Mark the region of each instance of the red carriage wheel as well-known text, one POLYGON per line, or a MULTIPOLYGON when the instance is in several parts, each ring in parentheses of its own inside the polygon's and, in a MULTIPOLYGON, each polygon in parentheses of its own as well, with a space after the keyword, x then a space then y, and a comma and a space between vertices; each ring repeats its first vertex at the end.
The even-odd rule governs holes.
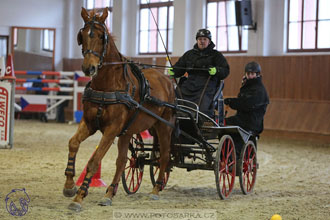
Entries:
MULTIPOLYGON (((157 136, 154 136, 153 151, 152 149, 151 158, 152 164, 150 164, 150 175, 151 181, 154 187, 156 185, 156 181, 158 177, 158 175, 160 168, 160 164, 159 162, 160 158, 160 154, 158 146, 158 140, 157 136)), ((162 188, 163 190, 168 181, 170 174, 170 169, 169 169, 165 171, 162 188)))
POLYGON ((257 169, 257 156, 255 144, 251 141, 248 141, 248 142, 244 147, 241 153, 239 161, 239 169, 238 167, 240 186, 242 191, 244 195, 251 193, 253 190, 256 181, 257 169))
POLYGON ((215 178, 218 195, 219 195, 221 199, 227 199, 230 195, 234 186, 235 179, 236 173, 236 159, 235 146, 233 141, 230 135, 224 135, 220 140, 219 145, 217 149, 214 168, 215 174, 215 178))
POLYGON ((124 172, 122 174, 122 182, 124 189, 125 190, 127 194, 133 194, 137 192, 142 182, 144 167, 143 163, 141 163, 139 156, 143 151, 144 146, 143 145, 143 140, 140 134, 136 134, 138 135, 133 135, 133 136, 130 142, 129 149, 129 154, 131 154, 128 158, 125 168, 124 172))

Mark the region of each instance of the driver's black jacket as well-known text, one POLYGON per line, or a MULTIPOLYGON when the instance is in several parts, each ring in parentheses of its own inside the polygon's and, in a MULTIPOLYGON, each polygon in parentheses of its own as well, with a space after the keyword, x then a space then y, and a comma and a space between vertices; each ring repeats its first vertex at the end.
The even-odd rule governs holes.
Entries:
POLYGON ((186 52, 178 61, 173 67, 173 72, 175 73, 175 77, 179 77, 183 76, 187 71, 188 77, 183 80, 180 80, 179 86, 183 96, 183 98, 198 104, 200 97, 209 76, 209 71, 207 70, 211 67, 216 67, 217 71, 215 75, 211 77, 202 100, 200 108, 201 111, 211 116, 213 115, 213 105, 212 101, 217 89, 221 80, 225 79, 229 74, 229 66, 224 56, 217 50, 213 49, 215 46, 212 40, 210 44, 205 50, 199 50, 197 44, 194 45, 194 48, 186 52), (193 68, 201 68, 206 70, 199 70, 193 68))

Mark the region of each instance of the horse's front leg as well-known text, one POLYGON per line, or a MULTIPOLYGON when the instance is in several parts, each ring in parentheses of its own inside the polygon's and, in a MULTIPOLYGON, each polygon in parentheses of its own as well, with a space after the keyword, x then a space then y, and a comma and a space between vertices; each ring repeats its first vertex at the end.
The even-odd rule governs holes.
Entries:
POLYGON ((104 206, 108 206, 112 204, 112 200, 116 193, 121 176, 125 168, 125 167, 127 160, 127 154, 128 150, 129 142, 132 136, 130 135, 124 135, 119 138, 118 143, 118 154, 116 162, 116 171, 114 176, 112 182, 107 189, 106 193, 99 203, 99 205, 104 206))
POLYGON ((64 196, 69 197, 73 197, 77 191, 73 178, 75 175, 75 163, 76 155, 79 149, 80 143, 90 136, 90 133, 88 129, 84 120, 82 120, 76 132, 69 142, 69 151, 67 167, 65 171, 66 179, 64 186, 63 192, 64 196))
POLYGON ((115 136, 110 133, 110 134, 105 132, 94 154, 88 162, 87 167, 86 176, 85 174, 84 180, 82 184, 78 190, 76 195, 73 201, 69 206, 68 208, 75 211, 80 211, 82 206, 81 205, 83 201, 83 199, 87 196, 88 192, 89 185, 91 181, 92 178, 97 171, 102 159, 110 147, 114 140, 115 136))

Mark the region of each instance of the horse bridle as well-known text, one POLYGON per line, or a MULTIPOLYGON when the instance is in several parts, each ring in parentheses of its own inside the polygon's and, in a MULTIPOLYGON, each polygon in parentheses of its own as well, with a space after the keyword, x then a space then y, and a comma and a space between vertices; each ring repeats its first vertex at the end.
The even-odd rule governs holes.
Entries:
POLYGON ((96 18, 96 16, 94 15, 92 20, 88 22, 86 22, 83 28, 81 28, 79 32, 77 38, 78 42, 78 46, 82 44, 82 31, 87 27, 85 26, 90 25, 90 31, 89 35, 92 39, 94 36, 94 32, 95 24, 96 24, 100 25, 103 29, 104 34, 103 37, 103 49, 102 54, 99 53, 90 49, 84 50, 82 46, 82 54, 84 58, 85 56, 85 55, 90 53, 99 58, 99 61, 98 68, 101 68, 103 64, 104 58, 104 57, 106 54, 108 42, 109 37, 108 34, 105 24, 102 23, 95 20, 96 18))

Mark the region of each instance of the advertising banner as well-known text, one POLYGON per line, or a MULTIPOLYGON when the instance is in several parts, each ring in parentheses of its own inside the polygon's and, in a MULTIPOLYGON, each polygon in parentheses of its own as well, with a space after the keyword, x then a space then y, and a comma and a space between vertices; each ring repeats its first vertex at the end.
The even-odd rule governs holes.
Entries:
POLYGON ((12 98, 12 88, 13 84, 9 82, 4 81, 0 81, 0 148, 11 148, 11 136, 10 138, 11 132, 11 126, 12 98))

